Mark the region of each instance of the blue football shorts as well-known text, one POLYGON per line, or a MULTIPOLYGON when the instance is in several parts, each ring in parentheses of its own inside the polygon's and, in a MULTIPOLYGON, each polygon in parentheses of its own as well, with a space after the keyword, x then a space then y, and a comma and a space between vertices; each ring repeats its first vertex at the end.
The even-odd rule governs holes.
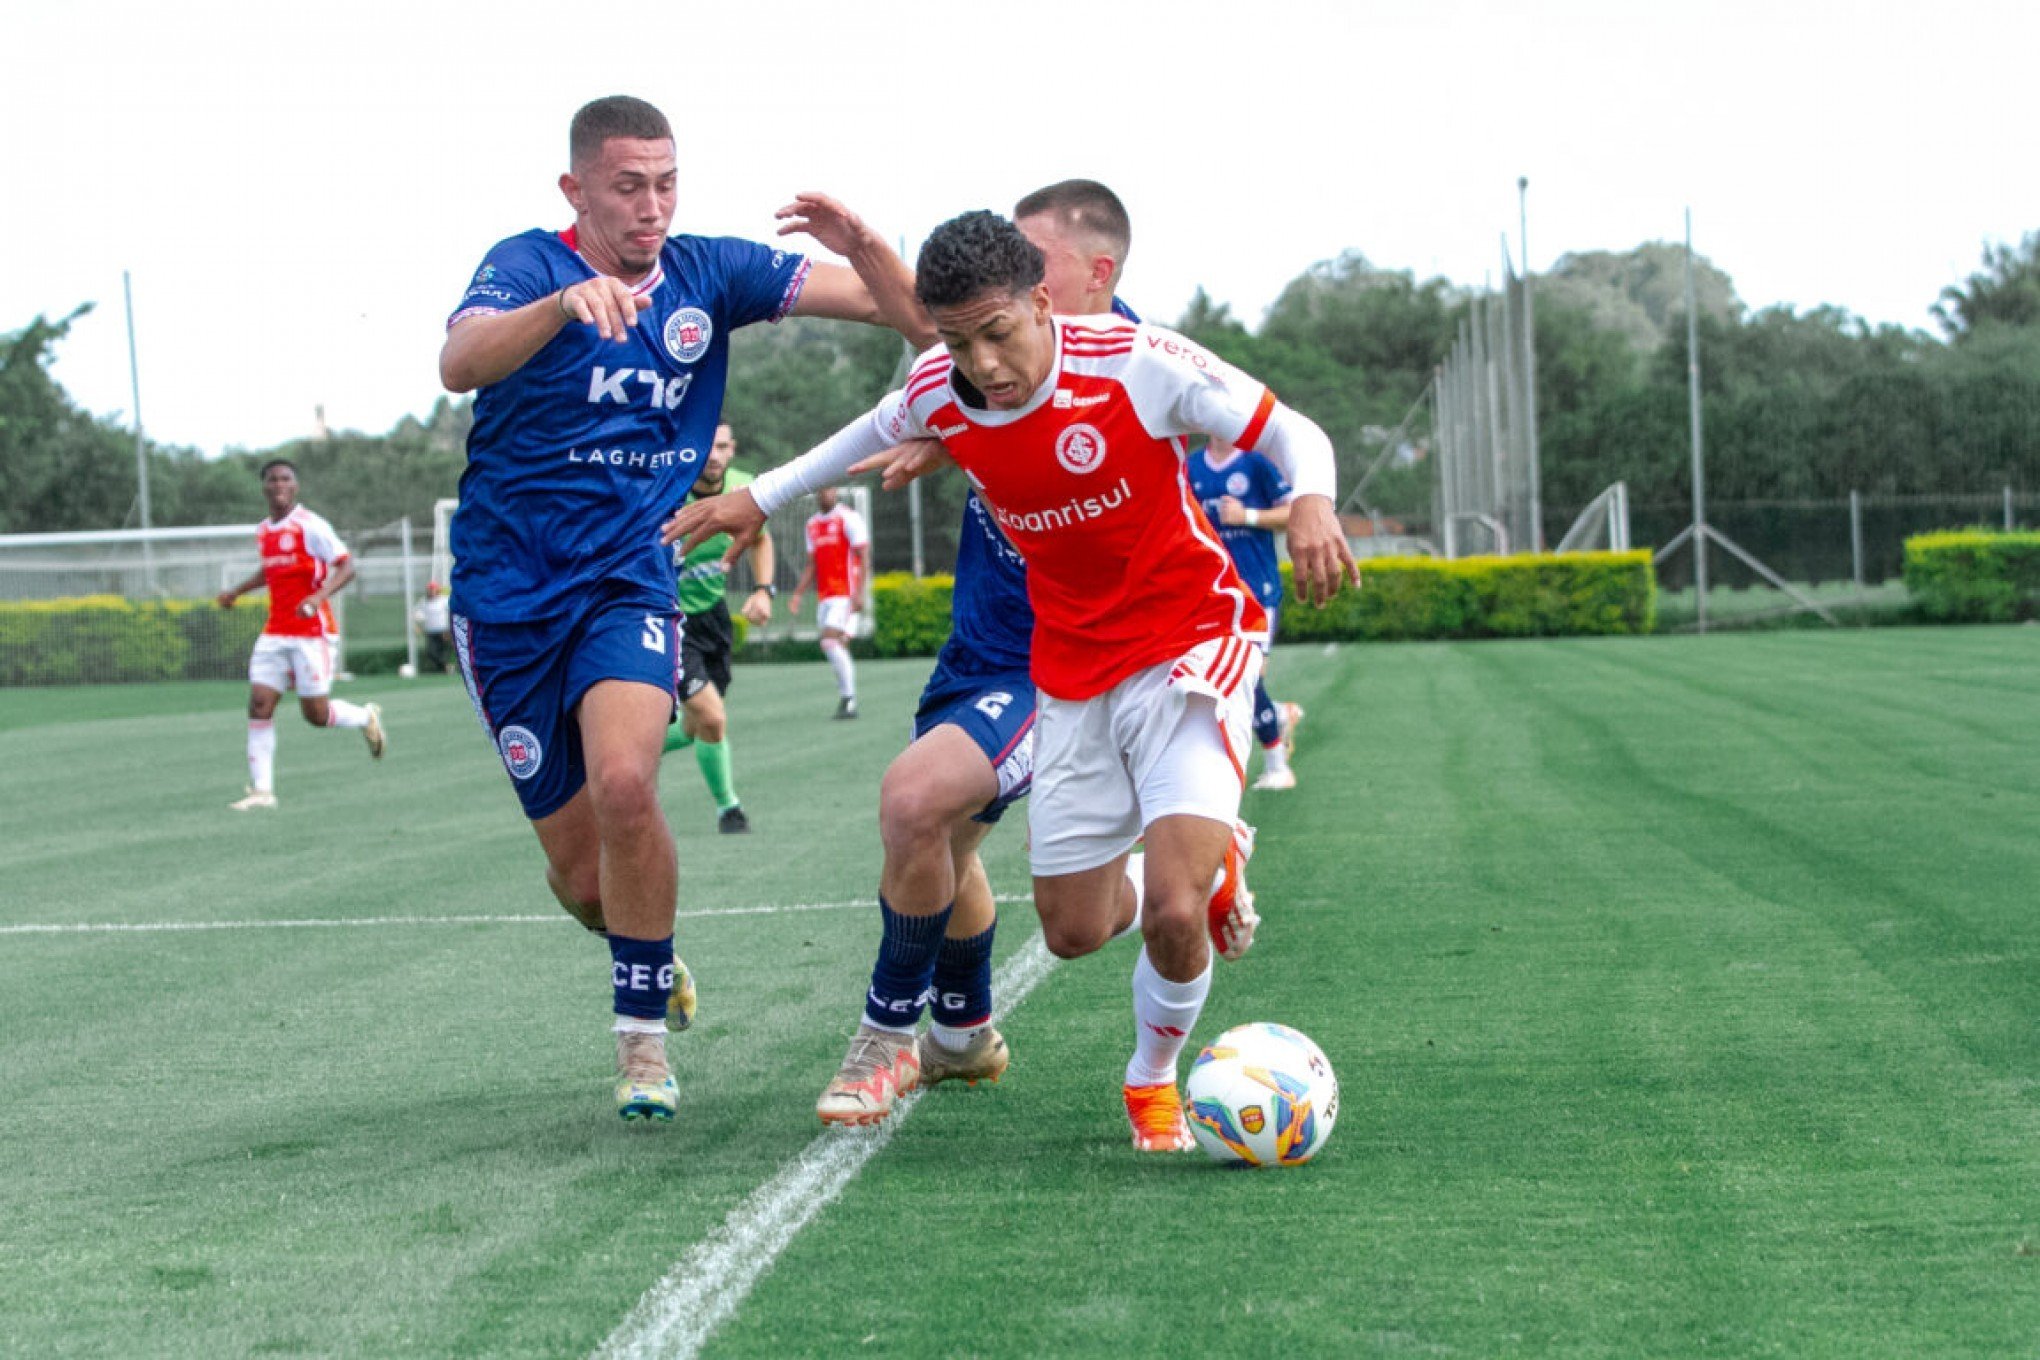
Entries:
POLYGON ((984 753, 997 774, 999 793, 972 818, 987 825, 998 822, 1007 808, 1027 795, 1032 786, 1036 697, 1033 683, 1025 671, 984 676, 963 676, 937 669, 924 689, 913 723, 916 739, 945 722, 962 730, 984 753))
POLYGON ((677 698, 684 620, 671 603, 650 607, 640 599, 596 601, 579 614, 527 623, 487 623, 454 614, 453 633, 459 666, 477 716, 496 747, 527 817, 535 821, 561 809, 586 783, 586 769, 576 708, 589 689, 603 680, 632 681, 654 686, 677 698))

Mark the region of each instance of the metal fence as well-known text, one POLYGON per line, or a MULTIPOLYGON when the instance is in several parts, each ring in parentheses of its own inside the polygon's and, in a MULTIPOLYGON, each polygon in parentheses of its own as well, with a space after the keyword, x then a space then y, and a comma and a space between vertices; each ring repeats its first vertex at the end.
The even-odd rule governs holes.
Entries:
POLYGON ((1531 303, 1527 281, 1518 277, 1504 257, 1504 288, 1497 294, 1475 298, 1435 384, 1435 453, 1438 468, 1436 530, 1441 550, 1447 558, 1476 553, 1536 552, 1544 548, 1539 482, 1531 303))

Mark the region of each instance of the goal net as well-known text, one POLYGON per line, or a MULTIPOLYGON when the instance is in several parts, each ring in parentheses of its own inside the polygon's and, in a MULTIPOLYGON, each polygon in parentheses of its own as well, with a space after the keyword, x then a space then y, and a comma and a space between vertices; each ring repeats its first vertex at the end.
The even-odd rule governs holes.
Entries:
POLYGON ((1629 503, 1626 483, 1618 481, 1607 488, 1582 510, 1554 550, 1559 553, 1596 550, 1627 551, 1631 548, 1629 503))

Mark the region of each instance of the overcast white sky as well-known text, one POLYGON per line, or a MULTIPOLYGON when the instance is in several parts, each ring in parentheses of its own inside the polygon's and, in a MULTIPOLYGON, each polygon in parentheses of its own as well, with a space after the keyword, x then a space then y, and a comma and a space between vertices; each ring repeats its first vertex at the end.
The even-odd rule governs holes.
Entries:
POLYGON ((1497 273, 1502 235, 1517 236, 1517 176, 1528 176, 1531 261, 1679 236, 1690 204, 1698 251, 1729 272, 1749 305, 1834 303, 1875 321, 1927 328, 1938 291, 1976 269, 1982 245, 2040 229, 2040 117, 2030 88, 2040 11, 2025 0, 1661 3, 1656 0, 1239 0, 1018 0, 1014 3, 665 3, 600 7, 535 1, 150 4, 0 0, 0 184, 0 333, 96 301, 59 352, 54 375, 90 411, 124 416, 132 408, 120 274, 133 272, 143 413, 152 438, 206 450, 264 447, 310 430, 318 404, 333 427, 379 432, 433 404, 442 323, 484 251, 502 236, 570 220, 556 187, 573 109, 601 93, 635 93, 664 107, 679 136, 681 231, 769 237, 773 210, 800 188, 832 191, 911 251, 939 220, 1071 175, 1104 179, 1126 199, 1136 227, 1124 293, 1149 317, 1172 321, 1199 284, 1253 325, 1290 277, 1350 247, 1382 266, 1474 285, 1497 273))

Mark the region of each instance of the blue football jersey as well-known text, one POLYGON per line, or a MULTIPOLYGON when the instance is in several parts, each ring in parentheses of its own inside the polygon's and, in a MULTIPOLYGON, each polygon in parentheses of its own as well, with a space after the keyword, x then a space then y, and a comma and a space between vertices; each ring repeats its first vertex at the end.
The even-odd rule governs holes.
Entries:
POLYGON ((951 633, 938 658, 936 671, 971 676, 1028 670, 1034 618, 1028 595, 1025 564, 973 489, 967 497, 954 573, 951 633))
MULTIPOLYGON (((567 614, 596 585, 670 602, 675 591, 669 551, 658 542, 659 525, 682 503, 706 458, 722 411, 730 333, 738 326, 783 317, 797 301, 810 264, 804 255, 734 238, 674 236, 663 245, 657 269, 634 290, 652 301, 622 342, 603 340, 591 325, 570 323, 516 373, 479 391, 451 534, 454 595, 464 616, 488 622, 511 622, 567 614)), ((489 252, 448 324, 480 314, 508 312, 596 275, 573 247, 573 234, 533 230, 500 243, 489 252)))
POLYGON ((1275 608, 1284 596, 1272 531, 1243 525, 1225 526, 1220 522, 1219 499, 1229 495, 1250 509, 1267 510, 1283 504, 1293 492, 1275 463, 1260 454, 1240 449, 1224 464, 1213 467, 1208 446, 1192 452, 1186 462, 1191 489, 1231 555, 1242 578, 1264 607, 1275 608))

